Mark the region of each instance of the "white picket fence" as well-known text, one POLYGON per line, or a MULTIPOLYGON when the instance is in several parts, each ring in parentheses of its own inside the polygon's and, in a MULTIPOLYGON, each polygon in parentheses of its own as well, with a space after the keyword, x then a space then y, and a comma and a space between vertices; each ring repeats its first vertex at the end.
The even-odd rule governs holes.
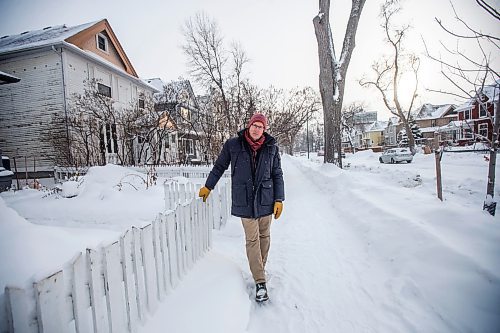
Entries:
POLYGON ((5 287, 5 293, 8 325, 8 332, 23 333, 109 333, 136 332, 138 325, 147 320, 147 313, 153 314, 161 301, 174 289, 185 274, 202 255, 210 248, 212 240, 211 228, 218 228, 225 223, 229 215, 229 181, 221 180, 217 188, 211 194, 205 204, 196 195, 194 185, 170 181, 165 184, 165 198, 166 210, 150 224, 140 228, 133 227, 122 234, 118 240, 111 244, 98 249, 87 249, 85 253, 78 253, 64 268, 33 284, 33 289, 24 289, 5 287))
MULTIPOLYGON (((178 177, 195 178, 206 179, 211 171, 212 166, 155 166, 154 168, 158 177, 169 178, 178 177)), ((56 183, 59 183, 66 180, 75 175, 82 176, 86 174, 88 168, 84 168, 77 170, 75 168, 59 167, 54 167, 54 179, 56 183)), ((127 167, 127 168, 141 173, 145 173, 149 172, 149 166, 143 167, 127 167)), ((223 174, 223 178, 229 178, 230 174, 229 169, 223 174)))

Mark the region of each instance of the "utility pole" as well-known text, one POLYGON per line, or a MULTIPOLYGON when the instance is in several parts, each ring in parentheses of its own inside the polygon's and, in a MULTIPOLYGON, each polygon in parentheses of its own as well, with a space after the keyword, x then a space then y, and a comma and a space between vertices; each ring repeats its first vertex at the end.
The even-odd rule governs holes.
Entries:
POLYGON ((306 136, 307 152, 307 157, 309 160, 309 155, 310 151, 309 146, 309 132, 308 123, 309 115, 307 115, 306 122, 306 136))

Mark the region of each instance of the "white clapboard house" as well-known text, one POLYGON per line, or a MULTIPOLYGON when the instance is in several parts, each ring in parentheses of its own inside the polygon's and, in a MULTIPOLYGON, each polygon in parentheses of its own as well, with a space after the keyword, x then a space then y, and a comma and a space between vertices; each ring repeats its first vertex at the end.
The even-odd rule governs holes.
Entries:
MULTIPOLYGON (((57 114, 63 120, 71 105, 71 98, 77 94, 83 94, 89 83, 95 84, 98 92, 113 101, 113 106, 118 109, 128 107, 135 102, 141 106, 141 99, 152 97, 156 89, 140 79, 107 20, 103 20, 71 27, 64 25, 46 27, 40 30, 24 32, 20 34, 0 37, 0 71, 21 79, 18 83, 0 85, 0 149, 11 159, 15 157, 18 170, 50 174, 56 162, 56 147, 43 138, 52 132, 52 121, 57 114)), ((103 123, 96 126, 102 128, 97 146, 100 151, 101 163, 115 163, 120 162, 117 156, 118 150, 130 149, 119 143, 120 128, 103 123)), ((68 136, 66 150, 70 153, 76 154, 72 149, 69 130, 61 131, 61 136, 68 136)))

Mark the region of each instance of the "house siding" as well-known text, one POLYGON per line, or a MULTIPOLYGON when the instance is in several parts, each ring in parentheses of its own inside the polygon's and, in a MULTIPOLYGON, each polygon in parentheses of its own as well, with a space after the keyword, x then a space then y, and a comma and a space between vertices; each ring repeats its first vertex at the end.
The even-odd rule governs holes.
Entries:
POLYGON ((64 113, 64 100, 61 56, 53 50, 47 50, 15 57, 0 59, 0 70, 21 78, 20 82, 13 84, 0 86, 0 147, 8 157, 15 158, 18 170, 23 172, 27 166, 28 171, 50 171, 53 166, 54 150, 50 144, 43 139, 54 130, 49 125, 53 116, 58 113, 64 113), (27 165, 25 165, 25 156, 27 160, 27 165))

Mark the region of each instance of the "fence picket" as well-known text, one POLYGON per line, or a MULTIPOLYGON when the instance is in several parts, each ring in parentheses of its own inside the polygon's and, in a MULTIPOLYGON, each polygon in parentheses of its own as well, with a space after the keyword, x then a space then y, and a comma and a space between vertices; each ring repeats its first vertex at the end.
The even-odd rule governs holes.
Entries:
POLYGON ((94 333, 90 300, 89 282, 88 281, 84 255, 80 252, 73 260, 70 270, 72 277, 72 288, 73 310, 75 318, 75 327, 77 333, 94 333))
POLYGON ((161 213, 158 223, 159 236, 160 244, 161 256, 163 271, 162 270, 163 276, 164 288, 166 295, 170 292, 172 288, 171 279, 171 275, 169 259, 168 237, 167 230, 166 216, 161 213))
POLYGON ((141 237, 141 242, 142 256, 144 271, 146 290, 146 295, 147 307, 150 313, 154 313, 157 307, 158 303, 158 290, 153 245, 152 225, 151 224, 142 228, 140 233, 141 237))
POLYGON ((63 271, 61 270, 46 278, 34 284, 37 302, 37 317, 39 325, 39 333, 56 333, 60 332, 63 333, 67 332, 67 327, 65 327, 64 316, 64 288, 63 271))
POLYGON ((34 297, 29 297, 24 289, 13 287, 6 287, 5 291, 7 314, 9 333, 33 333, 38 332, 38 323, 35 316, 35 303, 31 301, 34 297))
POLYGON ((176 224, 175 217, 175 213, 171 212, 166 216, 167 243, 169 258, 170 275, 172 287, 175 288, 177 285, 180 277, 179 272, 179 261, 177 247, 176 224))
POLYGON ((104 284, 105 285, 102 262, 102 255, 100 251, 96 251, 91 249, 87 249, 87 267, 89 278, 90 292, 94 329, 94 333, 105 333, 109 332, 108 314, 107 309, 104 284))
POLYGON ((137 292, 134 273, 133 246, 132 233, 128 229, 120 238, 120 242, 123 270, 125 289, 127 316, 128 325, 129 331, 133 333, 137 331, 137 324, 139 320, 137 297, 137 292))
POLYGON ((163 256, 161 246, 160 224, 161 218, 161 214, 153 221, 152 226, 153 249, 155 262, 156 280, 157 284, 158 296, 159 300, 162 300, 166 292, 165 287, 165 279, 163 261, 163 256))
POLYGON ((141 245, 141 231, 135 227, 132 227, 132 233, 133 245, 132 249, 133 257, 133 264, 135 281, 136 293, 136 298, 138 306, 138 315, 141 321, 144 322, 146 317, 145 312, 145 306, 147 297, 146 294, 146 285, 144 273, 143 258, 142 250, 141 245))
POLYGON ((128 331, 125 291, 123 280, 123 270, 120 259, 121 257, 119 240, 104 248, 104 265, 106 296, 108 314, 109 332, 124 332, 128 331))

